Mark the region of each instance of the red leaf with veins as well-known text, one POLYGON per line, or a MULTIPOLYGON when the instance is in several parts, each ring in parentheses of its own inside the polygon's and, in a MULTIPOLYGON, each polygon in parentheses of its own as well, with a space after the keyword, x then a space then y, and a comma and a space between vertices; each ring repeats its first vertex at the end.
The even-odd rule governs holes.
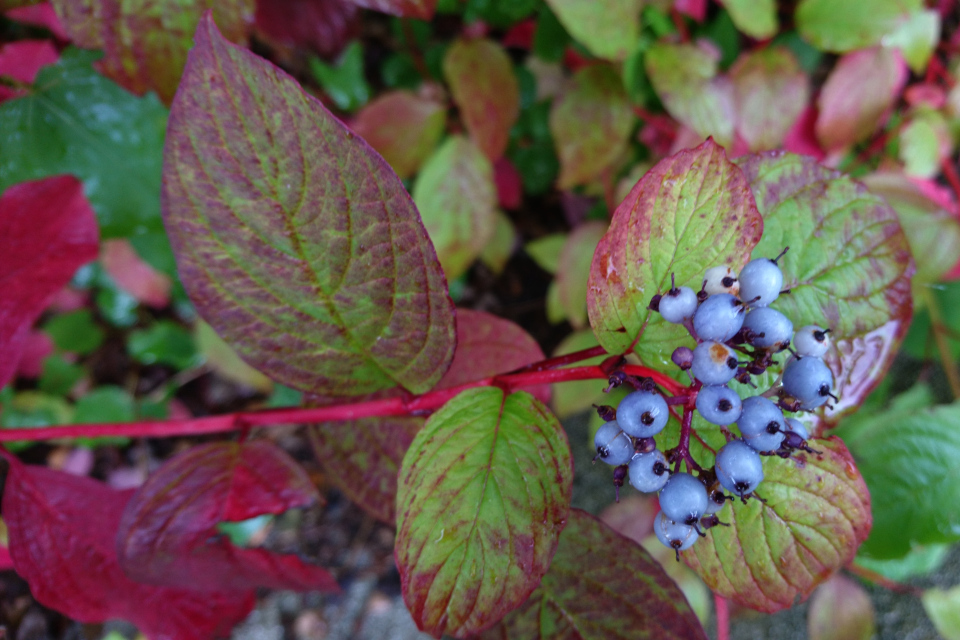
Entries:
POLYGON ((263 549, 233 547, 216 529, 218 523, 243 521, 263 514, 279 514, 291 509, 310 506, 321 498, 303 469, 283 451, 265 440, 247 443, 219 442, 198 446, 170 460, 148 479, 129 502, 121 520, 117 540, 120 564, 131 578, 150 584, 212 590, 227 585, 236 591, 262 587, 281 589, 338 591, 339 587, 331 575, 322 568, 304 563, 297 556, 276 554, 263 549))
POLYGON ((204 640, 223 636, 249 613, 254 603, 253 591, 210 592, 149 586, 132 581, 123 572, 116 558, 115 535, 124 508, 133 492, 115 490, 97 481, 45 468, 25 465, 9 454, 3 454, 10 464, 3 495, 2 510, 9 533, 9 554, 16 572, 27 581, 37 601, 81 622, 100 622, 114 618, 127 619, 153 640, 204 640))
POLYGON ((329 59, 337 56, 351 39, 360 33, 359 10, 356 5, 348 0, 259 0, 256 7, 255 27, 264 36, 282 46, 296 48, 306 47, 329 59))
POLYGON ((98 231, 94 213, 83 193, 81 182, 72 176, 57 176, 41 180, 22 183, 11 187, 0 196, 0 288, 4 293, 0 311, 0 388, 10 380, 19 362, 30 327, 56 293, 65 286, 78 268, 97 257, 98 231))

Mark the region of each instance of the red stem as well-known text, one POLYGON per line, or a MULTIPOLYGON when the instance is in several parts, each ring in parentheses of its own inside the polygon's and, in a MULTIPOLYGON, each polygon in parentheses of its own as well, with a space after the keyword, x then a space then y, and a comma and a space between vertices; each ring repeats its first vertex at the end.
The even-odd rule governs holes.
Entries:
POLYGON ((729 625, 730 621, 728 604, 727 600, 718 594, 714 593, 714 598, 717 621, 717 640, 729 640, 730 636, 730 630, 729 625))
POLYGON ((531 364, 516 370, 516 372, 535 371, 541 371, 579 362, 592 358, 602 356, 608 353, 602 346, 596 346, 594 347, 547 359, 531 364))
MULTIPOLYGON (((258 427, 345 420, 377 416, 425 415, 438 408, 464 390, 494 385, 510 393, 516 389, 560 382, 595 379, 606 380, 610 373, 597 364, 563 369, 523 371, 491 377, 447 389, 437 390, 418 396, 405 396, 320 407, 296 407, 232 413, 223 415, 197 418, 100 424, 88 424, 35 428, 0 429, 0 442, 24 440, 36 441, 63 438, 120 436, 135 437, 166 437, 221 433, 258 427)), ((684 389, 680 384, 663 374, 638 365, 627 365, 622 368, 626 373, 651 378, 674 395, 684 389)))
POLYGON ((851 573, 863 579, 898 593, 912 594, 918 597, 923 593, 922 589, 910 585, 906 585, 887 578, 876 572, 851 562, 846 568, 851 573))

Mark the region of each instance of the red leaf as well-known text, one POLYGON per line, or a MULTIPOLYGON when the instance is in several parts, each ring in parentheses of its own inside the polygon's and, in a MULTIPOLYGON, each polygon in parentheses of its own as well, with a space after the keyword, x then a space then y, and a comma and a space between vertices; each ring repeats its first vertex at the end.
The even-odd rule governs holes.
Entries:
POLYGON ((502 157, 494 165, 494 178, 497 189, 499 203, 502 208, 510 210, 519 209, 522 203, 522 176, 508 158, 502 157))
POLYGON ((675 0, 674 7, 679 13, 689 16, 698 22, 702 22, 706 18, 707 4, 707 0, 675 0))
POLYGON ((48 334, 42 331, 36 330, 29 333, 24 343, 24 349, 17 368, 17 375, 27 378, 34 379, 41 375, 43 366, 43 360, 53 352, 54 346, 52 339, 48 334))
POLYGON ((0 287, 4 293, 0 316, 0 387, 8 382, 16 369, 30 327, 55 294, 68 283, 77 269, 97 256, 98 231, 94 213, 83 194, 81 182, 72 176, 57 176, 51 178, 14 185, 0 196, 0 287))
POLYGON ((277 514, 314 504, 321 498, 303 469, 280 449, 265 440, 245 443, 221 442, 198 446, 170 460, 148 479, 129 502, 121 520, 117 540, 120 564, 131 578, 151 584, 213 591, 226 585, 235 590, 263 587, 283 589, 335 591, 339 589, 333 577, 322 568, 304 563, 297 556, 276 554, 262 549, 236 548, 216 532, 217 523, 241 521, 263 514, 277 514))
POLYGON ((370 9, 399 16, 430 20, 433 16, 438 0, 350 0, 355 4, 370 9))
POLYGON ((332 58, 338 55, 352 38, 360 33, 359 8, 348 0, 259 0, 256 7, 255 26, 262 35, 279 44, 287 47, 312 49, 325 58, 332 58))
POLYGON ((6 17, 15 21, 48 29, 54 36, 61 40, 70 40, 53 7, 52 3, 48 2, 44 2, 38 4, 20 7, 6 11, 6 17))
POLYGON ((114 535, 131 492, 114 490, 97 481, 44 468, 24 465, 7 453, 10 469, 6 481, 2 504, 4 519, 9 531, 9 553, 16 571, 27 581, 36 600, 82 622, 102 622, 113 617, 129 620, 153 640, 203 640, 223 636, 249 613, 254 603, 253 591, 210 592, 149 586, 132 581, 123 573, 117 560, 114 535))
POLYGON ((120 289, 128 293, 145 305, 159 309, 169 304, 172 283, 169 277, 155 269, 141 259, 129 242, 123 239, 104 241, 101 253, 101 261, 104 268, 120 289))
POLYGON ((532 47, 537 25, 533 18, 524 20, 513 25, 502 38, 501 42, 504 47, 528 50, 532 47))
POLYGON ((0 76, 7 76, 21 83, 32 84, 41 67, 55 63, 59 57, 57 50, 49 40, 23 40, 4 45, 0 50, 0 76))

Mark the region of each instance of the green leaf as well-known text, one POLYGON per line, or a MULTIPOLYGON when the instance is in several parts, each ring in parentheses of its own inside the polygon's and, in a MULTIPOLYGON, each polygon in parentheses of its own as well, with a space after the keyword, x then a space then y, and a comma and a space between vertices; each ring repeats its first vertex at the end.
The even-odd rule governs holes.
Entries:
POLYGON ((140 304, 135 297, 118 287, 108 276, 104 275, 101 279, 102 286, 96 293, 95 299, 98 311, 105 320, 114 326, 124 328, 129 328, 136 324, 138 317, 137 310, 140 304))
POLYGON ((567 440, 560 424, 539 401, 525 391, 506 395, 502 389, 487 387, 464 391, 431 416, 405 455, 398 479, 396 560, 400 571, 404 600, 418 626, 429 633, 465 636, 484 629, 524 602, 546 573, 568 515, 572 484, 572 461, 567 440))
POLYGON ((857 565, 880 574, 893 581, 902 582, 913 577, 929 575, 943 566, 952 547, 946 543, 913 547, 907 555, 901 558, 893 559, 877 559, 866 556, 858 555, 855 561, 857 565))
POLYGON ((364 75, 363 49, 360 42, 354 41, 347 46, 335 65, 329 65, 318 58, 310 58, 310 69, 326 93, 340 109, 350 112, 357 110, 369 101, 371 94, 371 90, 364 75))
POLYGON ((212 10, 217 23, 231 41, 245 44, 247 27, 253 22, 255 5, 254 0, 152 0, 149 4, 118 2, 114 0, 54 0, 53 5, 60 21, 72 42, 79 47, 104 50, 105 56, 97 67, 101 72, 134 94, 141 95, 154 90, 167 105, 173 99, 191 44, 191 37, 204 10, 212 10))
MULTIPOLYGON (((0 413, 0 427, 14 429, 37 427, 43 427, 70 424, 73 413, 73 409, 62 397, 33 391, 26 391, 14 393, 8 387, 4 392, 4 396, 0 413)), ((5 447, 14 453, 34 445, 32 441, 14 441, 4 443, 5 447)))
POLYGON ((190 332, 175 322, 168 320, 161 320, 147 328, 131 332, 127 342, 127 349, 132 358, 143 364, 150 365, 156 364, 169 366, 179 370, 188 369, 199 364, 202 360, 190 332))
POLYGON ((567 240, 567 234, 561 233, 556 233, 540 237, 527 243, 523 248, 537 264, 545 271, 551 274, 555 274, 559 266, 561 252, 567 240))
POLYGON ((939 203, 932 200, 915 182, 898 172, 884 172, 867 175, 863 180, 871 192, 884 198, 896 212, 916 263, 916 272, 912 280, 914 293, 921 287, 938 281, 957 264, 957 257, 960 253, 960 221, 939 203))
POLYGON ((588 182, 613 164, 624 151, 635 120, 620 76, 612 66, 598 64, 585 67, 576 72, 565 91, 553 103, 549 119, 550 131, 555 142, 561 168, 557 184, 558 189, 566 189, 588 182))
POLYGON ((809 80, 790 50, 784 47, 771 46, 763 49, 744 53, 730 69, 729 76, 733 84, 733 91, 736 108, 736 129, 751 151, 777 149, 781 147, 787 134, 807 105, 810 93, 809 80))
POLYGON ((608 226, 607 222, 591 221, 580 225, 570 234, 560 254, 556 278, 560 303, 570 324, 576 329, 586 328, 588 319, 586 297, 590 267, 596 247, 606 232, 608 226))
POLYGON ((223 377, 262 393, 270 393, 273 388, 273 382, 263 374, 243 361, 231 347, 219 337, 210 325, 202 321, 198 321, 194 326, 193 339, 197 350, 206 363, 223 377))
POLYGON ((738 29, 752 38, 763 40, 773 37, 779 29, 776 0, 723 0, 723 4, 729 13, 731 18, 738 29))
POLYGON ((726 79, 718 75, 718 61, 711 53, 692 44, 672 44, 660 42, 653 45, 646 54, 645 63, 648 76, 657 94, 672 117, 692 129, 703 138, 711 136, 722 146, 726 147, 732 143, 735 117, 731 84, 726 79))
POLYGON ((872 640, 876 630, 875 618, 876 614, 870 597, 861 585, 847 577, 837 574, 818 588, 810 599, 808 614, 808 630, 810 640, 872 640))
MULTIPOLYGON (((857 549, 870 530, 870 494, 842 441, 837 438, 811 440, 810 445, 822 455, 800 454, 794 460, 771 456, 764 460, 764 480, 756 492, 767 502, 749 499, 745 505, 734 499, 716 515, 730 526, 712 528, 708 536, 681 555, 713 591, 742 605, 764 612, 773 612, 792 606, 798 597, 804 598, 831 574, 852 560, 857 549)), ((698 429, 698 434, 716 449, 726 441, 718 427, 698 429)), ((700 447, 697 454, 701 465, 712 466, 713 455, 700 447)))
POLYGON ((797 7, 795 17, 798 30, 803 37, 822 50, 837 53, 841 53, 864 48, 880 43, 885 36, 893 32, 915 12, 923 8, 923 0, 864 0, 854 3, 838 3, 833 0, 802 0, 797 7))
POLYGON ((777 256, 786 246, 791 248, 778 262, 785 276, 783 286, 791 291, 777 300, 776 307, 798 327, 813 323, 831 328, 833 347, 825 359, 835 375, 834 393, 841 398, 824 415, 829 425, 834 423, 844 414, 855 410, 884 375, 910 322, 912 311, 910 280, 914 270, 909 248, 895 212, 880 198, 868 192, 866 188, 837 172, 818 165, 814 159, 785 153, 746 157, 739 163, 750 183, 765 225, 762 239, 753 250, 752 258, 777 256))
POLYGON ((707 636, 680 590, 660 565, 637 543, 620 535, 584 511, 572 508, 569 522, 563 532, 551 566, 538 588, 525 603, 481 638, 492 640, 527 640, 533 638, 579 640, 607 640, 616 638, 642 640, 706 640, 707 636))
POLYGON ((646 173, 616 210, 609 230, 597 247, 591 267, 587 295, 590 323, 600 343, 611 353, 624 353, 634 348, 645 364, 675 372, 670 356, 676 345, 691 342, 682 326, 665 323, 658 314, 652 314, 647 307, 653 295, 668 288, 673 274, 677 283, 699 290, 706 268, 726 264, 737 270, 745 264, 752 248, 759 241, 763 225, 746 178, 740 169, 727 160, 724 150, 709 139, 697 148, 683 151, 661 161, 646 173))
POLYGON ((55 316, 43 325, 43 330, 48 333, 57 349, 61 351, 85 355, 91 353, 100 347, 103 342, 105 335, 104 331, 95 321, 89 308, 75 311, 55 316))
POLYGON ((511 60, 505 49, 497 42, 483 38, 469 39, 459 38, 448 49, 443 60, 443 74, 450 88, 452 96, 460 111, 461 118, 472 140, 491 161, 495 161, 502 156, 507 146, 511 128, 517 120, 520 108, 519 89, 511 60))
POLYGON ((947 590, 935 588, 926 590, 921 598, 925 610, 943 640, 960 640, 960 585, 947 590))
POLYGON ((85 192, 96 212, 103 238, 124 237, 143 230, 160 230, 159 203, 162 155, 166 110, 153 95, 138 99, 94 71, 92 65, 98 54, 68 48, 56 64, 43 68, 38 75, 33 89, 27 96, 0 103, 0 191, 19 182, 60 174, 73 174, 84 182, 85 192))
MULTIPOLYGON (((127 391, 117 386, 108 385, 94 389, 77 401, 72 419, 72 424, 99 423, 132 422, 137 418, 134 399, 127 391)), ((76 444, 80 446, 93 447, 107 445, 114 445, 123 446, 129 442, 129 438, 123 437, 111 437, 89 438, 84 437, 75 439, 76 444)))
POLYGON ((479 256, 481 261, 490 269, 493 274, 498 276, 504 271, 518 244, 518 234, 515 227, 509 217, 499 210, 496 215, 496 224, 493 236, 479 256))
POLYGON ((929 409, 905 408, 899 411, 887 410, 849 436, 848 442, 872 495, 880 497, 874 509, 874 529, 861 550, 864 554, 878 558, 893 558, 905 555, 913 544, 930 544, 960 541, 960 471, 955 463, 960 453, 960 404, 954 403, 929 409))
POLYGON ((455 279, 464 273, 492 239, 496 226, 496 210, 497 198, 491 163, 475 144, 463 136, 450 136, 425 163, 417 179, 412 192, 413 198, 419 208, 427 231, 436 249, 439 260, 448 279, 455 279))
POLYGON ((42 371, 38 384, 39 390, 50 395, 66 396, 85 375, 85 370, 80 366, 67 361, 58 355, 52 355, 44 359, 42 371))
POLYGON ((908 19, 902 22, 896 30, 883 39, 883 46, 899 48, 907 63, 914 72, 921 74, 925 71, 930 58, 940 39, 941 25, 940 13, 934 9, 912 13, 908 19))
POLYGON ((908 176, 925 179, 934 179, 941 171, 941 161, 949 156, 952 145, 948 122, 942 113, 929 109, 921 109, 914 113, 900 129, 899 143, 899 155, 905 166, 905 172, 908 176))
POLYGON ((544 4, 540 10, 533 42, 533 53, 542 60, 550 62, 560 62, 571 39, 561 23, 548 5, 544 4))
POLYGON ((521 175, 524 191, 531 195, 541 195, 549 191, 557 177, 560 168, 558 160, 552 141, 548 139, 544 141, 538 141, 526 146, 516 148, 510 156, 513 163, 521 175))
POLYGON ((164 164, 164 214, 181 275, 197 311, 246 361, 279 382, 302 390, 333 395, 363 394, 400 384, 415 393, 431 389, 448 365, 455 347, 453 311, 443 275, 415 207, 398 179, 381 158, 302 89, 295 80, 254 54, 227 43, 206 16, 201 22, 171 114, 164 164))
POLYGON ((547 0, 547 3, 573 38, 585 45, 590 52, 600 58, 623 62, 636 45, 639 35, 641 0, 594 0, 590 2, 584 2, 580 0, 547 0))

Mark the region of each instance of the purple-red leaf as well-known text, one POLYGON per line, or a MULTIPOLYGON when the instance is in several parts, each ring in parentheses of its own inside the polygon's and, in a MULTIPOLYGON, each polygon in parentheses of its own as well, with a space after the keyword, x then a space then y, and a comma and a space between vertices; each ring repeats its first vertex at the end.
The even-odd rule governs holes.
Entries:
POLYGON ((84 196, 82 182, 71 176, 57 176, 46 179, 22 183, 9 188, 0 197, 0 284, 4 293, 0 310, 0 387, 6 385, 16 370, 30 327, 56 293, 66 285, 80 266, 96 258, 98 249, 98 230, 94 212, 84 196))
POLYGON ((510 131, 519 116, 520 104, 518 84, 510 57, 501 45, 489 39, 461 39, 455 41, 447 51, 443 61, 443 72, 467 130, 476 144, 491 161, 495 161, 501 157, 506 149, 510 131))
POLYGON ((818 101, 819 115, 816 124, 816 135, 822 147, 828 151, 842 149, 867 138, 877 130, 886 120, 907 79, 908 71, 900 52, 884 47, 875 47, 846 54, 838 62, 824 84, 818 101))
POLYGON ((204 11, 212 8, 218 23, 230 41, 245 42, 247 29, 253 18, 255 0, 154 0, 147 6, 115 0, 53 0, 54 7, 71 40, 80 47, 103 50, 106 56, 98 64, 102 73, 133 93, 141 95, 153 89, 167 105, 173 99, 191 43, 191 37, 204 11))
POLYGON ((571 509, 568 523, 561 536, 555 556, 539 587, 525 603, 483 636, 484 640, 706 640, 706 635, 682 592, 664 570, 639 544, 619 534, 592 516, 578 509, 571 509))
POLYGON ((444 105, 436 100, 420 96, 408 91, 395 91, 385 93, 361 109, 350 126, 383 156, 400 178, 407 178, 414 174, 431 154, 443 133, 446 125, 446 110, 444 105))
POLYGON ((249 613, 254 603, 254 591, 202 591, 151 586, 132 581, 124 574, 117 560, 115 536, 123 510, 131 495, 131 491, 118 491, 94 480, 44 468, 24 465, 11 456, 5 456, 11 465, 4 488, 2 508, 9 535, 9 550, 16 571, 29 583, 32 594, 39 602, 81 622, 101 622, 114 618, 123 618, 133 623, 151 640, 209 640, 224 636, 249 613))
POLYGON ((218 523, 243 521, 264 514, 279 514, 291 509, 309 507, 321 499, 303 468, 276 446, 264 440, 244 443, 220 442, 197 446, 171 459, 152 475, 127 504, 117 535, 117 547, 122 568, 132 579, 149 584, 206 590, 224 589, 245 590, 257 587, 304 590, 339 590, 335 580, 322 568, 304 563, 297 556, 276 554, 263 549, 234 547, 226 538, 217 534, 218 523))
POLYGON ((255 26, 261 36, 283 47, 312 49, 325 58, 332 58, 338 55, 348 43, 352 37, 359 34, 360 28, 359 16, 360 12, 356 5, 348 0, 260 0, 256 3, 255 26))
MULTIPOLYGON (((32 84, 41 67, 54 63, 59 58, 59 54, 53 43, 47 40, 23 40, 9 43, 0 47, 0 77, 7 77, 24 84, 32 84)), ((24 90, 11 87, 0 84, 0 101, 20 95, 24 90)))
POLYGON ((382 12, 404 17, 417 18, 425 20, 430 20, 433 16, 438 0, 350 0, 357 5, 382 12))
POLYGON ((598 64, 585 67, 577 71, 562 94, 552 105, 549 118, 549 126, 554 139, 561 167, 557 185, 562 190, 588 182, 614 163, 626 147, 631 129, 635 121, 620 75, 612 66, 598 64))
POLYGON ((201 21, 178 94, 172 106, 166 140, 162 208, 182 279, 200 315, 249 363, 288 386, 323 395, 361 395, 399 384, 416 393, 433 387, 448 367, 455 346, 453 308, 439 263, 410 197, 383 159, 299 86, 295 80, 259 57, 222 39, 208 13, 201 21))
MULTIPOLYGON (((413 439, 425 423, 423 418, 403 416, 322 423, 311 430, 311 439, 316 455, 331 479, 347 496, 380 520, 393 524, 396 517, 395 509, 398 471, 403 458, 413 439)), ((539 345, 520 327, 512 322, 484 312, 461 309, 457 311, 457 332, 460 337, 452 365, 436 388, 448 388, 510 371, 540 360, 544 357, 539 345)), ((546 385, 529 389, 541 402, 549 402, 551 389, 546 385)))
POLYGON ((737 270, 748 260, 751 251, 760 238, 763 224, 747 179, 739 168, 728 160, 724 150, 710 139, 694 149, 685 150, 661 161, 646 173, 614 213, 610 228, 598 246, 592 262, 587 297, 590 323, 601 345, 610 353, 624 353, 633 348, 647 365, 676 371, 669 357, 677 344, 689 339, 683 327, 669 324, 647 308, 652 296, 669 288, 672 273, 677 284, 699 289, 706 268, 726 264, 737 270))
POLYGON ((529 393, 519 392, 508 395, 496 386, 465 390, 441 408, 427 422, 405 455, 398 480, 396 557, 405 601, 418 627, 435 635, 471 636, 492 625, 528 598, 547 570, 568 515, 572 483, 572 459, 564 431, 554 416, 529 393))
POLYGON ((751 151, 776 149, 781 147, 787 134, 806 106, 809 95, 809 81, 791 51, 784 47, 769 47, 764 49, 746 53, 740 56, 729 72, 733 85, 733 91, 736 108, 736 129, 751 151))

